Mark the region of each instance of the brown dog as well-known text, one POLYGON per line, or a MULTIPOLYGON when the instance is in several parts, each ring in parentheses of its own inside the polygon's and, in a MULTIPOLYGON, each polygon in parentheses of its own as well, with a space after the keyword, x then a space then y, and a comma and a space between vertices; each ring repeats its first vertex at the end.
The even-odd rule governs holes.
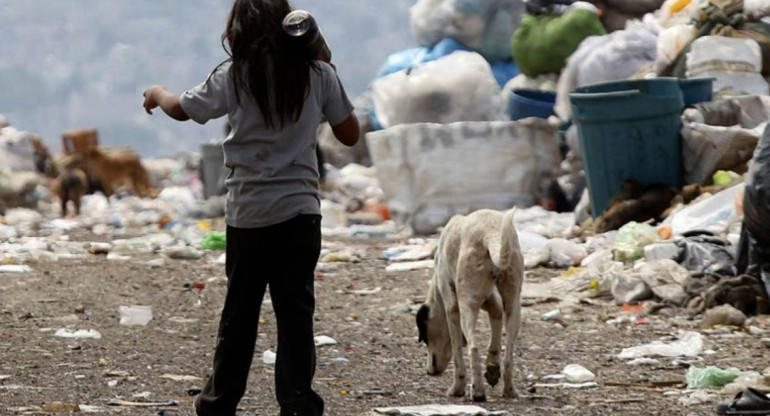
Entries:
POLYGON ((63 170, 54 183, 53 187, 55 194, 59 197, 61 204, 62 218, 67 216, 68 201, 72 201, 74 205, 76 215, 80 215, 81 199, 88 191, 88 179, 86 175, 82 170, 73 168, 68 168, 63 170))
POLYGON ((91 148, 86 153, 86 158, 90 172, 95 178, 100 180, 106 196, 110 197, 120 185, 126 183, 130 185, 136 195, 143 197, 154 197, 157 193, 151 186, 148 173, 142 164, 138 156, 132 152, 112 153, 107 153, 97 148, 91 148))

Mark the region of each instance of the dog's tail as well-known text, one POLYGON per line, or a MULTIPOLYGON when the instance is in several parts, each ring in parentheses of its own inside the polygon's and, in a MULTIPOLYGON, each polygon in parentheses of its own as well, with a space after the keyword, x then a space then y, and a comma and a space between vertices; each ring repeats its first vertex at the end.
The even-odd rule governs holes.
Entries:
POLYGON ((511 264, 514 246, 518 242, 513 223, 516 208, 512 208, 506 212, 503 216, 499 235, 499 239, 489 240, 487 247, 492 261, 496 268, 501 269, 507 269, 511 264))

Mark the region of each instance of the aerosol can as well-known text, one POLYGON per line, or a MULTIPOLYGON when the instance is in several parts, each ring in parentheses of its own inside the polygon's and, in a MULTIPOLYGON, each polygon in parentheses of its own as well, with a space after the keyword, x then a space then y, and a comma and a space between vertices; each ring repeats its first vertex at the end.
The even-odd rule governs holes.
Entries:
POLYGON ((321 32, 315 19, 309 12, 302 10, 296 10, 287 15, 282 22, 284 31, 289 35, 301 41, 309 46, 315 59, 331 62, 331 52, 321 32))

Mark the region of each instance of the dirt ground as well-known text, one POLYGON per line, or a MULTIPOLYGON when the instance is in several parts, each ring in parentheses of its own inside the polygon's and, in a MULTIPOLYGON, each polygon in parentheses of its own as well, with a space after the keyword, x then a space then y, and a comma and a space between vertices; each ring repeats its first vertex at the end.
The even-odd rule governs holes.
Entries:
MULTIPOLYGON (((166 260, 166 266, 153 269, 146 263, 159 255, 143 255, 126 262, 109 261, 101 256, 32 265, 33 272, 20 275, 0 274, 0 415, 43 414, 42 406, 54 402, 77 403, 85 409, 105 414, 152 415, 165 408, 190 416, 192 399, 187 390, 201 387, 210 370, 218 319, 226 288, 221 280, 225 268, 212 262, 219 253, 214 253, 196 261, 166 260), (118 308, 122 305, 151 305, 155 316, 147 326, 120 326, 118 308), (56 330, 63 328, 96 330, 102 334, 102 339, 66 339, 53 336, 56 330), (107 405, 112 399, 147 402, 178 402, 179 406, 143 408, 107 405), (221 278, 206 284, 205 289, 185 289, 186 284, 206 282, 211 278, 221 278), (196 377, 175 381, 163 375, 196 377)), ((680 329, 697 329, 698 323, 672 313, 647 317, 647 323, 606 324, 625 312, 608 300, 565 309, 565 326, 542 320, 542 315, 558 306, 553 303, 530 304, 523 309, 524 322, 516 352, 518 400, 501 399, 501 386, 488 392, 487 410, 508 410, 514 415, 713 415, 716 396, 703 404, 690 406, 681 403, 686 367, 664 358, 655 366, 633 367, 616 358, 621 349, 677 333, 680 329), (559 373, 567 364, 581 364, 597 374, 598 388, 582 390, 537 386, 543 376, 559 373)), ((326 399, 328 416, 366 415, 375 407, 437 403, 467 403, 462 399, 448 399, 444 394, 451 381, 451 369, 441 377, 428 377, 424 371, 425 349, 417 340, 413 313, 426 294, 430 270, 389 274, 380 255, 392 242, 384 240, 336 241, 366 252, 366 260, 320 274, 317 283, 316 335, 327 335, 338 341, 339 345, 318 347, 319 365, 315 381, 316 390, 326 399), (364 295, 349 292, 379 288, 379 293, 364 295)), ((240 415, 278 415, 273 392, 273 368, 262 361, 263 352, 276 347, 275 324, 270 304, 266 298, 248 390, 241 404, 240 415)), ((761 371, 770 364, 770 351, 761 345, 761 336, 729 331, 716 331, 705 336, 705 348, 715 352, 704 356, 698 366, 712 365, 761 371)), ((540 281, 559 272, 542 269, 528 274, 529 281, 540 281)), ((488 335, 487 326, 482 326, 482 339, 488 335)), ((765 326, 768 320, 758 320, 756 325, 765 326)))

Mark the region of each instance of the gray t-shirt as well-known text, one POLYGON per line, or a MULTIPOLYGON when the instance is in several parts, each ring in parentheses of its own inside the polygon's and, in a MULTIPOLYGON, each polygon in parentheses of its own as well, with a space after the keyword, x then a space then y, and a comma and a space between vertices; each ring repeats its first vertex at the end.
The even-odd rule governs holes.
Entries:
POLYGON ((224 64, 214 71, 205 82, 182 94, 180 98, 182 108, 191 119, 203 125, 211 119, 228 115, 232 129, 223 144, 226 165, 230 170, 226 181, 227 191, 226 224, 239 228, 260 228, 284 222, 300 214, 320 214, 318 183, 319 175, 315 150, 317 143, 316 131, 323 118, 333 126, 340 123, 352 114, 353 108, 333 68, 324 62, 317 62, 320 70, 310 69, 310 89, 299 120, 295 123, 285 125, 283 129, 268 129, 256 102, 248 92, 241 90, 239 94, 240 104, 236 101, 234 81, 229 72, 230 64, 224 64))

